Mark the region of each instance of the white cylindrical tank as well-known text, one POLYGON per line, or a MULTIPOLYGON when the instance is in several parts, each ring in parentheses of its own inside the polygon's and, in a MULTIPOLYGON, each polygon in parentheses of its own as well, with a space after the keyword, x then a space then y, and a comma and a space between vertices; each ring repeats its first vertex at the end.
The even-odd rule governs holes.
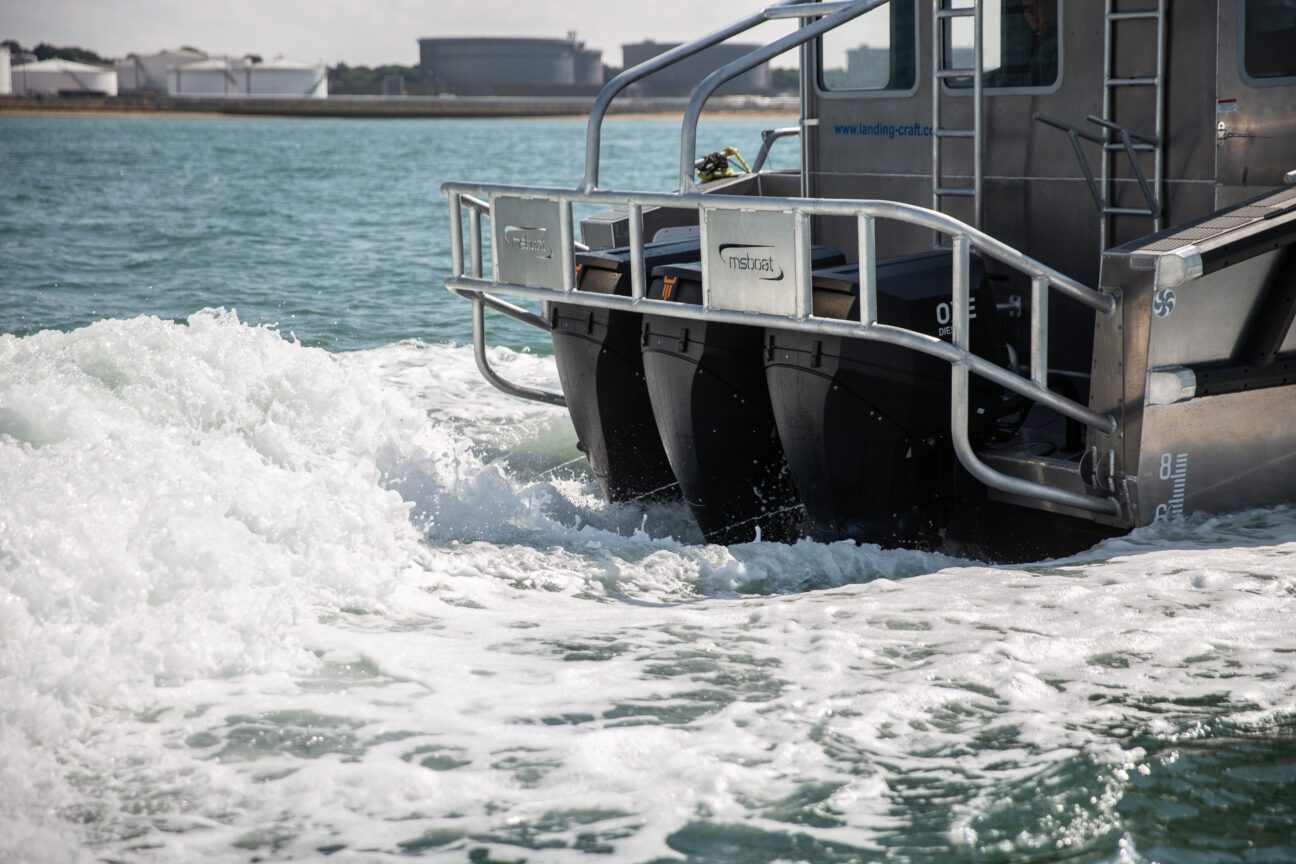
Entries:
POLYGON ((272 96, 310 98, 327 98, 327 68, 321 64, 311 65, 278 57, 273 60, 250 65, 248 69, 249 81, 248 93, 252 96, 272 96))
POLYGON ((7 48, 0 47, 0 95, 9 95, 13 92, 12 87, 12 83, 10 59, 10 54, 7 48))
POLYGON ((11 72, 13 91, 19 94, 93 93, 115 96, 118 91, 116 70, 58 59, 51 59, 15 66, 11 72))
POLYGON ((119 92, 126 93, 145 89, 143 71, 139 63, 139 58, 135 55, 131 55, 124 59, 116 60, 114 66, 118 80, 119 92))
POLYGON ((163 93, 167 92, 169 72, 172 68, 207 59, 208 55, 200 51, 184 49, 173 51, 163 51, 150 55, 129 55, 126 59, 117 61, 116 68, 118 75, 119 92, 148 91, 163 93))
POLYGON ((175 66, 170 69, 167 81, 167 94, 178 96, 235 96, 248 94, 248 69, 251 64, 244 60, 225 57, 212 57, 207 59, 175 66))

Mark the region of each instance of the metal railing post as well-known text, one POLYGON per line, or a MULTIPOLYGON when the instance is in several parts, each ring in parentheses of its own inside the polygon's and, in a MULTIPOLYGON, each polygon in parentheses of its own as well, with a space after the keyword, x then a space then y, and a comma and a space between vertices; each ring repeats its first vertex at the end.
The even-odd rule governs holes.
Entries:
POLYGON ((483 272, 482 227, 482 214, 479 208, 471 208, 469 227, 470 227, 470 242, 471 270, 473 277, 482 278, 483 272))
POLYGON ((629 228, 629 236, 631 251, 631 295, 634 300, 642 300, 646 295, 646 283, 642 209, 642 205, 631 203, 628 208, 629 228))
POLYGON ((793 215, 796 297, 796 319, 804 320, 813 314, 813 291, 811 234, 810 216, 799 210, 794 210, 793 215))
POLYGON ((876 257, 875 217, 862 214, 858 217, 860 317, 862 325, 871 326, 877 322, 877 280, 876 257))
POLYGON ((1039 386, 1047 389, 1049 366, 1049 342, 1048 325, 1049 283, 1046 276, 1034 276, 1032 282, 1030 331, 1031 347, 1031 380, 1039 386))
POLYGON ((451 267, 452 275, 457 276, 463 275, 464 258, 462 226, 461 202, 459 193, 451 193, 448 201, 451 232, 451 267))
POLYGON ((569 294, 576 290, 575 277, 575 252, 572 205, 571 200, 559 199, 559 239, 562 270, 562 289, 564 293, 569 294))
MULTIPOLYGON (((953 344, 964 353, 970 351, 970 314, 969 310, 970 286, 970 241, 966 234, 957 234, 952 239, 952 312, 953 344)), ((966 370, 965 364, 960 364, 966 370)))

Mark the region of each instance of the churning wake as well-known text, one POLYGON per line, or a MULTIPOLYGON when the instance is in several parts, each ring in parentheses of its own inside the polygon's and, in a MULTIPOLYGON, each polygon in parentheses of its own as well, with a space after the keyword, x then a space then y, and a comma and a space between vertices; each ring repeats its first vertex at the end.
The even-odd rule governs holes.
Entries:
MULTIPOLYGON (((565 861, 1164 860, 1178 852, 1233 854, 1210 814, 1222 806, 1244 821, 1258 855, 1289 851, 1296 681, 1296 515, 1284 508, 1158 525, 1066 561, 1002 569, 932 554, 836 544, 701 546, 682 506, 614 507, 599 499, 563 411, 506 399, 478 379, 469 348, 406 342, 348 355, 304 347, 226 312, 204 311, 179 324, 145 317, 0 340, 0 861, 381 859, 414 853, 445 861, 565 861)), ((492 359, 512 379, 556 387, 551 359, 498 349, 492 359)))

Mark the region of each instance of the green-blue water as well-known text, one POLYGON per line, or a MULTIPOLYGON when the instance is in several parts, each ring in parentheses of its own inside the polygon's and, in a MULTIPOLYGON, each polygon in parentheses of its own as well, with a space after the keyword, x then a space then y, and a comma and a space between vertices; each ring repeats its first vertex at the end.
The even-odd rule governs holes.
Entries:
MULTIPOLYGON (((26 333, 145 313, 178 319, 207 306, 234 307, 245 322, 275 324, 304 343, 342 349, 378 346, 411 337, 433 342, 469 339, 465 304, 445 302, 443 283, 449 264, 448 212, 438 187, 449 178, 576 187, 583 164, 585 122, 579 120, 397 121, 0 118, 0 332, 26 333)), ((667 190, 677 170, 678 120, 610 120, 605 129, 602 176, 607 187, 667 190)), ((710 150, 732 144, 754 158, 766 120, 704 122, 699 145, 710 150)), ((505 321, 493 326, 502 344, 544 346, 548 337, 505 321)), ((797 143, 779 144, 771 165, 797 165, 797 143)))
MULTIPOLYGON (((503 397, 480 380, 469 348, 467 306, 444 291, 449 233, 439 183, 456 178, 575 186, 584 134, 580 121, 370 122, 0 118, 0 862, 383 861, 682 864, 1083 862, 1097 864, 1269 864, 1296 860, 1296 514, 1290 507, 1160 523, 1066 561, 1000 568, 934 554, 837 543, 703 545, 682 504, 609 505, 585 473, 565 411, 503 397)), ((678 148, 672 121, 611 121, 603 158, 607 185, 668 189, 678 148)), ((556 387, 544 334, 493 319, 498 349, 491 359, 514 380, 556 387)), ((761 120, 706 125, 701 146, 756 151, 761 120)), ((785 141, 775 164, 794 165, 797 148, 785 141)))

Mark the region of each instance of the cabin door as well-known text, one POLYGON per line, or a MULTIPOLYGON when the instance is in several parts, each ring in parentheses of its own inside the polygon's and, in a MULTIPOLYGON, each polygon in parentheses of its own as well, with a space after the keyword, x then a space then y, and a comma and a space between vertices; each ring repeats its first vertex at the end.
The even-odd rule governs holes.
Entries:
POLYGON ((1296 168, 1296 4, 1296 0, 1220 0, 1219 9, 1216 115, 1218 207, 1254 196, 1261 190, 1283 184, 1283 175, 1296 168))

